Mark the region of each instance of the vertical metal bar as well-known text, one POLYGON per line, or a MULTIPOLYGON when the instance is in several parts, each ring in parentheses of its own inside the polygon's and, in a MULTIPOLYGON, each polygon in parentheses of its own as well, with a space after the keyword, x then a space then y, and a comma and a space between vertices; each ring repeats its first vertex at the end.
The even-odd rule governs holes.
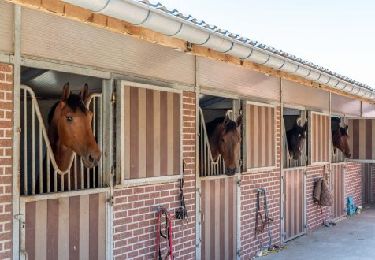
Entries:
MULTIPOLYGON (((14 259, 20 259, 20 220, 15 216, 19 216, 20 208, 20 192, 19 188, 20 176, 20 164, 19 166, 20 158, 20 76, 21 68, 20 64, 21 58, 21 5, 14 5, 14 9, 13 44, 14 49, 13 72, 13 80, 14 84, 13 93, 13 142, 14 145, 13 150, 12 195, 13 208, 12 227, 13 232, 12 233, 12 255, 14 259)), ((25 258, 24 254, 21 258, 25 258)))
POLYGON ((80 171, 81 183, 81 187, 79 188, 84 189, 84 170, 83 165, 81 159, 79 160, 80 166, 80 171))
POLYGON ((199 87, 196 82, 197 64, 196 56, 194 56, 195 65, 194 69, 195 75, 195 99, 196 97, 195 104, 195 122, 197 127, 199 124, 200 128, 196 127, 195 134, 199 139, 196 138, 195 146, 196 144, 195 151, 197 156, 195 157, 196 169, 196 174, 195 178, 196 182, 195 205, 196 205, 195 211, 196 217, 196 249, 195 253, 196 255, 196 259, 199 260, 201 259, 201 237, 202 239, 201 231, 202 223, 201 216, 202 218, 201 211, 201 195, 200 197, 201 183, 200 176, 202 173, 203 168, 201 164, 205 161, 198 159, 202 157, 202 148, 203 142, 201 141, 203 137, 202 128, 201 123, 202 125, 202 121, 200 118, 201 114, 199 108, 199 87), (198 142, 200 138, 201 143, 198 142))
POLYGON ((43 169, 44 171, 43 162, 43 150, 42 133, 42 122, 39 122, 38 126, 39 126, 39 162, 39 194, 42 194, 44 190, 43 183, 43 169))
POLYGON ((72 172, 71 174, 72 169, 71 169, 66 173, 68 176, 68 191, 71 191, 71 176, 72 172))
MULTIPOLYGON (((92 120, 93 124, 92 128, 93 126, 93 132, 95 137, 97 137, 96 124, 96 98, 95 95, 92 99, 92 105, 93 118, 92 120)), ((93 174, 93 188, 95 188, 95 181, 96 177, 95 179, 96 173, 96 168, 95 166, 92 170, 93 174)))
MULTIPOLYGON (((113 80, 104 80, 102 88, 102 96, 104 105, 103 108, 103 154, 102 158, 103 164, 103 172, 105 180, 104 183, 108 185, 113 177, 114 172, 112 171, 113 167, 113 137, 114 139, 113 130, 113 101, 114 103, 113 94, 113 87, 114 83, 113 80)), ((120 138, 121 136, 120 134, 116 135, 120 138)), ((117 119, 120 120, 120 118, 117 119)))
MULTIPOLYGON (((124 88, 120 82, 115 86, 116 94, 116 103, 115 107, 116 125, 114 130, 116 131, 116 184, 124 184, 124 172, 125 164, 124 160, 125 144, 125 139, 123 135, 125 126, 124 113, 124 88)), ((103 91, 102 100, 103 108, 101 112, 102 116, 102 120, 105 121, 104 118, 108 115, 105 115, 104 110, 104 104, 107 105, 104 101, 104 89, 103 91)), ((104 132, 104 125, 102 121, 102 132, 104 132)), ((103 150, 104 148, 104 142, 103 144, 103 150)), ((103 166, 103 172, 104 170, 104 164, 103 166)))
POLYGON ((77 155, 75 155, 74 158, 74 166, 73 170, 74 176, 74 189, 76 190, 78 189, 77 184, 77 166, 78 168, 77 161, 77 155))
POLYGON ((35 117, 35 102, 32 98, 32 110, 31 114, 32 118, 32 124, 31 128, 32 132, 31 138, 32 144, 32 151, 31 149, 32 159, 32 195, 36 194, 35 193, 35 155, 35 117))
MULTIPOLYGON (((114 130, 113 125, 113 98, 112 100, 114 80, 103 80, 102 87, 102 92, 103 104, 105 104, 103 107, 103 154, 102 158, 103 164, 103 174, 105 177, 104 183, 110 187, 110 198, 114 197, 113 196, 113 181, 114 177, 113 166, 113 158, 114 160, 113 148, 114 144, 113 140, 114 136, 113 134, 114 130)), ((113 258, 112 254, 113 250, 113 221, 111 221, 113 208, 111 203, 108 203, 107 210, 110 221, 105 222, 107 223, 106 242, 107 240, 106 248, 107 252, 106 257, 108 260, 113 258)), ((118 133, 117 136, 121 136, 118 133)), ((118 180, 115 181, 118 183, 118 180)))
MULTIPOLYGON (((103 104, 102 103, 103 101, 102 96, 100 96, 98 104, 99 108, 98 107, 99 112, 98 121, 99 126, 98 135, 98 141, 100 149, 103 150, 102 133, 103 129, 102 118, 103 117, 102 108, 103 104)), ((99 187, 103 187, 102 182, 102 174, 103 160, 100 160, 98 167, 98 185, 99 187)))
POLYGON ((65 175, 69 173, 64 173, 66 174, 60 174, 59 177, 61 181, 60 184, 60 190, 63 191, 65 190, 65 182, 64 184, 65 180, 65 175))
POLYGON ((23 129, 24 149, 24 177, 23 175, 24 181, 24 188, 23 186, 24 191, 24 195, 28 195, 28 174, 29 176, 28 169, 28 135, 28 131, 27 116, 28 118, 27 109, 27 91, 28 90, 24 89, 24 116, 23 129))
POLYGON ((90 171, 87 167, 86 169, 86 173, 87 181, 87 187, 85 188, 89 189, 91 187, 90 178, 90 171))
POLYGON ((54 192, 57 192, 58 191, 57 182, 58 184, 57 179, 58 175, 56 170, 54 170, 54 192))
POLYGON ((241 253, 241 175, 237 175, 236 180, 236 214, 236 238, 237 242, 236 249, 237 254, 236 255, 237 260, 240 260, 241 256, 240 251, 241 253))
POLYGON ((50 168, 50 154, 48 150, 47 149, 46 156, 46 171, 47 187, 47 192, 48 194, 51 190, 50 185, 50 177, 51 173, 50 168))

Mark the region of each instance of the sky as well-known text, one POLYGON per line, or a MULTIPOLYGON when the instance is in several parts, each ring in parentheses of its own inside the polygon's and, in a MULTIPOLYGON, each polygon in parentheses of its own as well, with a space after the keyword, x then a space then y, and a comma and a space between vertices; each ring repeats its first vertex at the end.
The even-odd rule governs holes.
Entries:
POLYGON ((229 31, 287 52, 343 75, 375 88, 375 1, 367 0, 340 0, 317 0, 313 1, 299 0, 236 0, 229 1, 217 0, 157 0, 170 9, 176 9, 185 14, 190 14, 194 17, 229 31))

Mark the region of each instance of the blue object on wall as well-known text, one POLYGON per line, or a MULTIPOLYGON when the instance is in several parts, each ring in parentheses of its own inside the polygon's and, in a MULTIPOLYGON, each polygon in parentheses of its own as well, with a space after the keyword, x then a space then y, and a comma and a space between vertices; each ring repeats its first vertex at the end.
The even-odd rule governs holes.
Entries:
POLYGON ((347 199, 347 215, 351 216, 355 214, 356 210, 356 206, 355 206, 353 198, 350 196, 348 196, 347 199))

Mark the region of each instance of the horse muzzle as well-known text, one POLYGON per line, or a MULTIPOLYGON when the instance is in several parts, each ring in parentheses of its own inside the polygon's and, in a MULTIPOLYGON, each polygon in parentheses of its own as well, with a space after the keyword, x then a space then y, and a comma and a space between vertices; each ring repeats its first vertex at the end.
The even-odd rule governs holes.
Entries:
POLYGON ((225 175, 229 176, 233 176, 235 173, 236 175, 237 169, 235 168, 226 168, 225 173, 225 175))
POLYGON ((86 168, 92 168, 97 166, 99 161, 100 161, 101 156, 101 152, 99 150, 98 152, 92 153, 87 154, 87 155, 82 158, 83 163, 86 168))

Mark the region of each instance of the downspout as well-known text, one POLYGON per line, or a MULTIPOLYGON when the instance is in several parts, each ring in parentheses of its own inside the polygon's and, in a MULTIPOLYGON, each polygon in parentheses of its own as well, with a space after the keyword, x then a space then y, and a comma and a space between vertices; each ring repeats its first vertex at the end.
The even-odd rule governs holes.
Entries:
POLYGON ((212 49, 221 53, 228 54, 241 59, 246 60, 305 78, 321 84, 325 84, 335 89, 342 90, 350 94, 370 99, 375 99, 375 92, 368 88, 358 85, 356 82, 348 80, 335 74, 331 74, 322 68, 314 66, 310 63, 301 60, 289 55, 276 54, 274 49, 257 43, 245 38, 238 38, 238 35, 234 35, 218 28, 184 15, 167 10, 164 6, 151 4, 146 0, 139 2, 132 0, 63 0, 63 1, 89 10, 95 13, 99 13, 125 21, 137 26, 141 26, 160 33, 212 49), (345 90, 346 86, 353 87, 349 90, 345 90))

